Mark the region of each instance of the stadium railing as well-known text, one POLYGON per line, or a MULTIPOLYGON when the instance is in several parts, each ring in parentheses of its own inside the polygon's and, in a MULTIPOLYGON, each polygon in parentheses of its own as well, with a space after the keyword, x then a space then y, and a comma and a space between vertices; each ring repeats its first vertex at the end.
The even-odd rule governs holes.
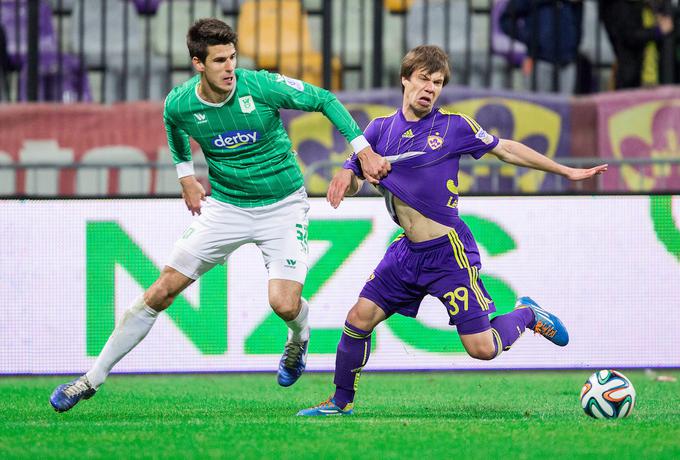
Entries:
MULTIPOLYGON (((593 180, 581 182, 571 182, 556 175, 554 180, 543 180, 542 176, 532 181, 530 187, 524 174, 536 174, 535 171, 515 167, 493 159, 461 159, 460 170, 467 177, 466 184, 460 184, 461 194, 470 195, 582 194, 650 193, 648 182, 653 177, 657 190, 662 190, 666 193, 679 193, 680 189, 671 185, 672 168, 680 168, 680 158, 650 158, 606 159, 590 157, 560 158, 560 162, 568 166, 588 168, 605 162, 609 164, 606 184, 604 176, 599 176, 593 180)), ((0 198, 90 197, 153 196, 178 196, 180 191, 176 178, 174 165, 168 163, 92 164, 57 164, 45 162, 32 164, 0 164, 0 198), (72 193, 60 193, 55 186, 61 173, 73 174, 75 178, 72 193), (19 195, 12 192, 18 172, 22 174, 25 192, 19 195)), ((343 165, 339 161, 319 161, 303 167, 306 187, 310 196, 325 196, 327 184, 333 173, 343 165), (314 177, 321 179, 323 186, 311 183, 314 177)), ((205 163, 197 162, 195 166, 197 178, 208 188, 207 171, 205 163)), ((359 195, 364 196, 378 196, 377 192, 369 184, 365 184, 359 195)))

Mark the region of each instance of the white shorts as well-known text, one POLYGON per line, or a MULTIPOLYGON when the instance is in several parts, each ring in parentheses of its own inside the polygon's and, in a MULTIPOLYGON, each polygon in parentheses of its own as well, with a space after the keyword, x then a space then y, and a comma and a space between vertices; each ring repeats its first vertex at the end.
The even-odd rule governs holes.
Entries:
POLYGON ((215 200, 208 197, 201 210, 201 215, 196 218, 176 243, 167 265, 194 280, 217 264, 224 264, 231 253, 244 244, 253 243, 261 250, 270 279, 283 279, 296 281, 303 284, 308 270, 308 244, 307 235, 309 204, 305 189, 301 188, 279 202, 269 205, 251 208, 243 208, 215 200))

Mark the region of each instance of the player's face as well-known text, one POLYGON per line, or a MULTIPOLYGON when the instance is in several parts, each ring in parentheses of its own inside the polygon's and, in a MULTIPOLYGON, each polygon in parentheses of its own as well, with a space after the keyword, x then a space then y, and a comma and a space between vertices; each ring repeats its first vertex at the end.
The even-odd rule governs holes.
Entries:
POLYGON ((405 114, 410 111, 416 118, 422 118, 431 112, 440 94, 444 84, 444 76, 442 72, 429 73, 423 69, 416 69, 409 78, 402 77, 402 84, 404 85, 403 102, 403 107, 405 114))
POLYGON ((224 94, 228 94, 233 89, 235 82, 236 54, 236 50, 233 44, 220 45, 208 46, 208 53, 205 62, 201 62, 196 58, 194 58, 194 66, 198 71, 203 73, 203 79, 213 92, 224 94))

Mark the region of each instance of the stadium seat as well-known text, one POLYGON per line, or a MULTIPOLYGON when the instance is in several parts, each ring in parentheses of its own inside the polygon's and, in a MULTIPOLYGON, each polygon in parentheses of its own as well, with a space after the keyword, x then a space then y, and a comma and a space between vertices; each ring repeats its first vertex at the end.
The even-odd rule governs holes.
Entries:
POLYGON ((223 14, 227 14, 232 13, 239 10, 240 5, 246 0, 219 0, 218 2, 222 10, 223 14))
POLYGON ((448 52, 453 70, 451 80, 452 84, 464 84, 468 86, 481 88, 485 87, 498 88, 504 87, 503 81, 507 64, 492 58, 490 70, 487 56, 490 51, 489 40, 491 24, 490 14, 475 12, 470 8, 470 1, 415 0, 407 15, 407 42, 409 48, 425 43, 434 44, 442 47, 448 52), (471 21, 470 27, 471 33, 470 40, 466 35, 466 24, 467 20, 471 21), (465 47, 470 46, 469 63, 465 47), (467 72, 468 80, 464 79, 467 72), (423 21, 428 21, 424 26, 423 21))
POLYGON ((72 11, 75 4, 78 0, 49 0, 52 10, 56 14, 70 14, 72 11))
MULTIPOLYGON (((8 56, 10 60, 10 64, 15 68, 21 68, 25 62, 26 54, 28 49, 27 16, 27 0, 0 0, 0 22, 5 30, 7 45, 8 56)), ((52 53, 57 51, 56 46, 56 36, 52 22, 52 12, 49 4, 43 1, 39 3, 39 51, 52 53)))
MULTIPOLYGON (((184 67, 189 68, 191 61, 188 54, 186 43, 186 32, 194 21, 199 18, 212 16, 212 2, 208 0, 199 0, 193 1, 193 9, 190 0, 175 0, 160 3, 157 13, 151 22, 152 34, 152 47, 155 55, 162 57, 165 61, 170 60, 171 67, 178 68, 184 67)), ((179 83, 188 77, 187 73, 183 73, 173 80, 173 85, 179 83)))
POLYGON ((119 195, 139 195, 149 193, 151 181, 151 169, 144 167, 149 161, 144 153, 137 148, 129 146, 107 146, 92 149, 79 160, 82 165, 102 165, 102 168, 82 168, 78 170, 76 179, 78 194, 85 195, 107 196, 111 187, 117 188, 119 195), (117 164, 139 165, 139 167, 120 168, 117 178, 118 184, 110 184, 110 170, 117 164))
MULTIPOLYGON (((466 47, 468 40, 466 36, 466 21, 472 18, 469 11, 467 2, 461 1, 448 2, 444 0, 416 0, 408 11, 406 18, 407 22, 407 43, 409 49, 422 44, 431 44, 440 46, 448 52, 453 68, 452 83, 463 83, 463 67, 466 57, 466 47)), ((475 23, 472 27, 472 52, 471 75, 476 67, 482 67, 485 63, 485 59, 480 50, 485 50, 486 46, 488 29, 484 30, 475 23)))
POLYGON ((410 8, 414 1, 415 0, 384 0, 384 7, 389 11, 393 13, 405 13, 410 8))
POLYGON ((14 164, 12 157, 6 152, 0 151, 0 195, 12 195, 16 193, 16 175, 15 170, 8 167, 2 167, 5 166, 10 166, 14 164))
MULTIPOLYGON (((239 52, 241 56, 252 59, 255 67, 278 71, 294 78, 300 78, 310 83, 318 85, 323 84, 322 63, 322 55, 312 44, 307 14, 302 9, 301 3, 297 0, 253 0, 242 3, 237 25, 239 36, 239 52)), ((335 58, 332 61, 332 88, 339 88, 341 65, 339 59, 335 58)))
POLYGON ((64 166, 72 165, 74 161, 74 157, 73 150, 68 148, 61 148, 56 140, 52 139, 46 140, 30 140, 26 139, 23 143, 22 149, 19 153, 19 162, 26 167, 25 171, 25 193, 34 195, 51 196, 59 196, 59 183, 62 170, 58 167, 31 167, 32 165, 49 164, 58 164, 64 166))
POLYGON ((132 0, 137 10, 140 15, 155 15, 162 0, 132 0))
MULTIPOLYGON (((56 35, 52 22, 52 11, 49 3, 42 1, 39 5, 39 50, 38 73, 38 101, 49 101, 72 102, 79 100, 92 101, 87 76, 81 70, 80 61, 76 55, 65 53, 59 53, 56 47, 56 35), (62 80, 57 77, 61 67, 63 75, 62 80)), ((4 0, 0 4, 0 20, 6 33, 9 62, 12 67, 20 70, 17 99, 21 101, 27 100, 28 84, 28 69, 26 64, 27 42, 27 0, 10 1, 4 0)))
MULTIPOLYGON (((344 71, 342 76, 343 82, 343 87, 361 87, 372 82, 373 76, 374 43, 371 28, 373 21, 373 8, 344 8, 345 2, 333 2, 333 37, 332 42, 334 55, 340 57, 344 71)), ((387 85, 391 86, 398 83, 398 74, 403 53, 403 16, 391 14, 387 9, 383 9, 384 33, 384 46, 382 51, 382 59, 384 66, 383 82, 387 85)))
POLYGON ((163 59, 150 52, 149 71, 149 80, 145 80, 145 35, 143 22, 132 3, 126 0, 90 0, 76 3, 72 16, 70 51, 76 54, 80 53, 81 37, 85 37, 82 46, 83 55, 88 69, 103 69, 106 86, 103 102, 113 102, 123 99, 123 87, 125 83, 125 100, 138 100, 144 97, 144 85, 148 85, 150 99, 160 100, 165 96, 162 83, 167 67, 163 59), (106 42, 102 45, 102 37, 105 32, 106 42))
MULTIPOLYGON (((64 53, 51 53, 43 52, 40 56, 38 80, 38 101, 73 102, 89 102, 93 101, 86 70, 82 69, 78 57, 72 54, 64 53), (61 71, 61 81, 59 76, 61 71)), ((27 85, 28 77, 28 67, 24 66, 21 71, 19 80, 17 101, 28 101, 28 89, 27 85)))

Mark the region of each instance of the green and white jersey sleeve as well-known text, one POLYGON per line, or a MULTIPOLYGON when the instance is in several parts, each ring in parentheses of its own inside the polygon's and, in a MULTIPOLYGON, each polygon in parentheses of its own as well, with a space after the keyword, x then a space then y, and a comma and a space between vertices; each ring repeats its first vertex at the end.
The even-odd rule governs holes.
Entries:
POLYGON ((288 196, 303 185, 303 178, 291 142, 280 118, 279 109, 283 108, 322 112, 357 150, 366 144, 361 130, 348 112, 331 92, 304 82, 268 72, 237 69, 235 89, 224 102, 217 104, 201 100, 196 89, 200 80, 198 75, 172 90, 165 100, 164 119, 171 154, 181 176, 192 174, 190 137, 200 145, 208 164, 212 195, 215 199, 242 207, 252 207, 272 204, 288 196))

